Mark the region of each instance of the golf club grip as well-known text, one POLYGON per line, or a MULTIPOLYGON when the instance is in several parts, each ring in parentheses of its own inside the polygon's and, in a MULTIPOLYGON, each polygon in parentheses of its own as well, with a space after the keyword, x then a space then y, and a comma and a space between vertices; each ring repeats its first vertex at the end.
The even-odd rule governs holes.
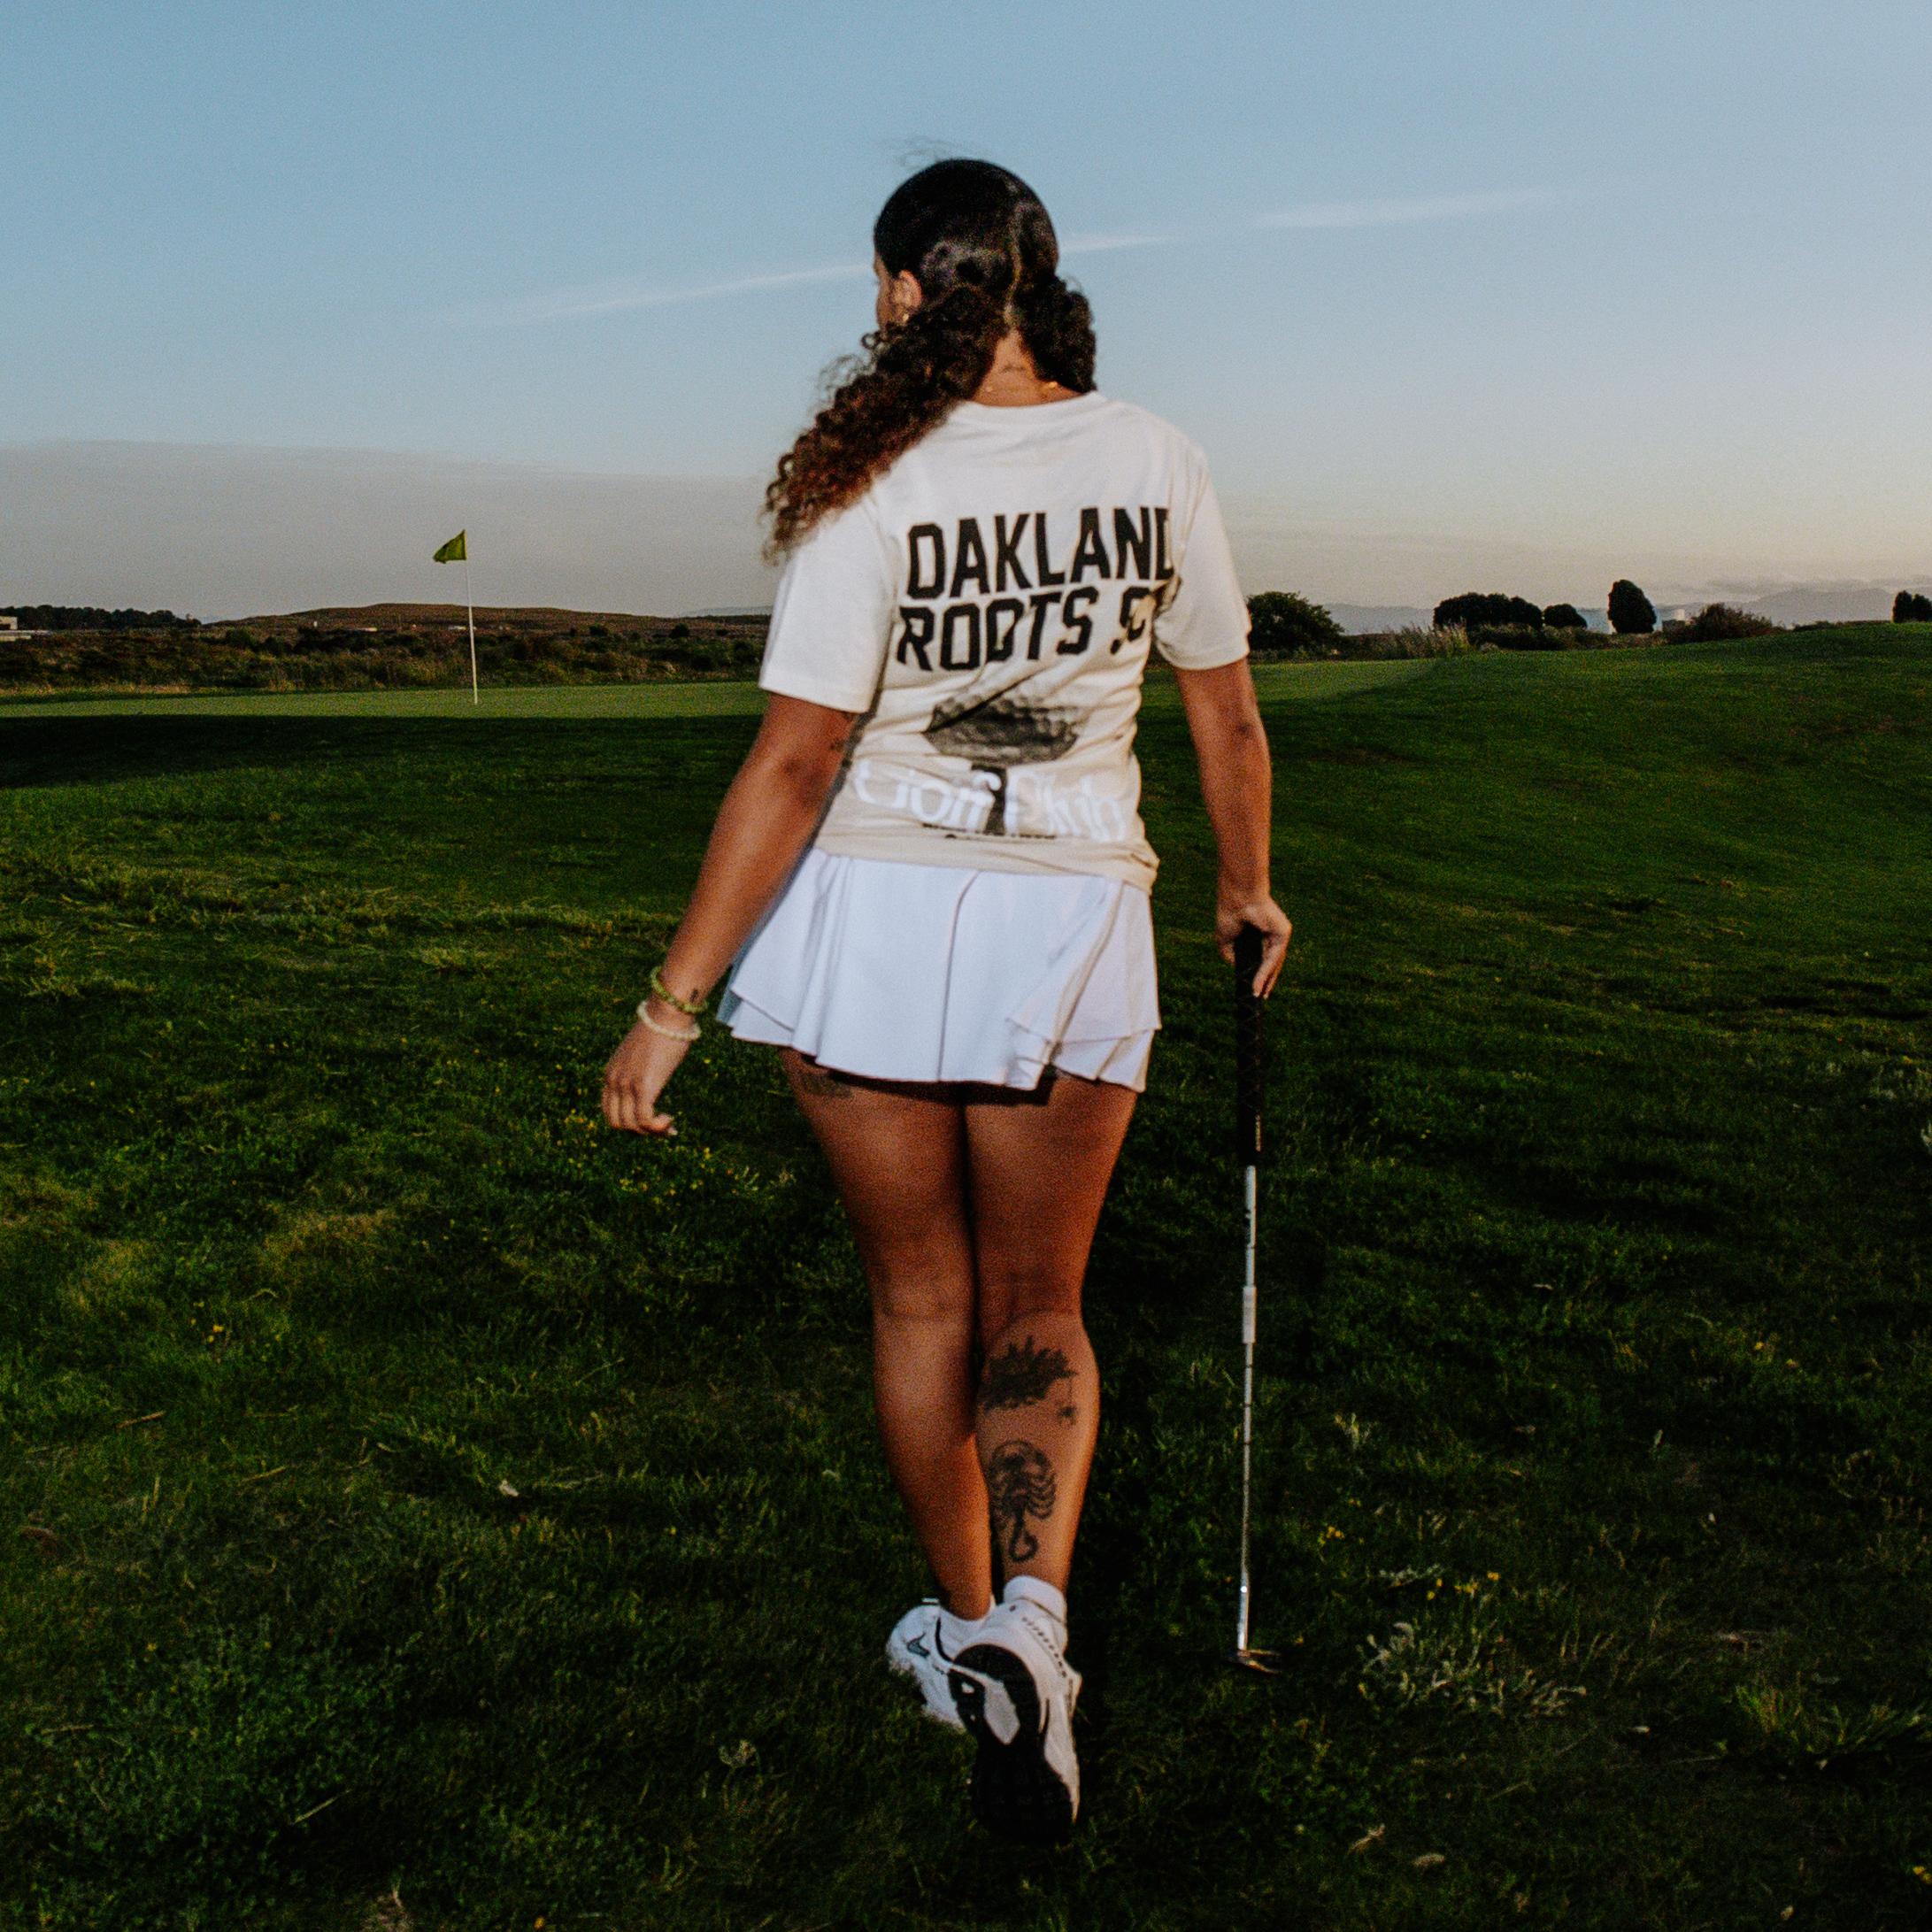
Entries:
POLYGON ((1262 1001, 1252 988, 1263 958, 1265 940, 1260 929, 1244 925, 1235 940, 1234 949, 1236 982, 1235 1028, 1237 1090, 1236 1154, 1239 1166, 1259 1165, 1262 1154, 1263 1047, 1262 1032, 1262 1001))

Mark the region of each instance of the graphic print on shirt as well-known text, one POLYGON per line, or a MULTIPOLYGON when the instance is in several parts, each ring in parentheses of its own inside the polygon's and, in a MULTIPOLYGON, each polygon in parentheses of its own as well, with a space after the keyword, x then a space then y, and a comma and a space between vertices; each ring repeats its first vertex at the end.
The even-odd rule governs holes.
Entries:
POLYGON ((997 693, 983 699, 943 700, 935 706, 924 735, 937 752, 971 760, 974 775, 992 779, 991 804, 981 830, 991 836, 1005 835, 1008 771, 1013 766, 1055 761, 1064 756, 1078 737, 1078 720, 1073 713, 997 693))
MULTIPOLYGON (((981 518, 960 517, 951 535, 936 522, 915 523, 905 531, 905 589, 893 652, 895 665, 940 679, 1015 669, 998 687, 938 700, 922 734, 936 752, 968 760, 973 772, 966 788, 950 788, 940 821, 992 837, 1009 835, 1010 773, 1014 766, 1050 764, 1066 756, 1079 738, 1080 713, 1016 694, 1038 666, 1046 669, 1103 646, 1108 658, 1145 640, 1153 617, 1173 599, 1179 581, 1169 557, 1167 506, 1140 505, 1132 510, 1111 506, 1111 527, 1100 506, 1081 507, 1072 553, 1057 570, 1049 512, 1036 510, 992 516, 990 552, 981 518)), ((1084 794, 1071 804, 1056 799, 1050 784, 1039 794, 1044 824, 1026 835, 1054 836, 1063 828, 1103 837, 1123 835, 1111 801, 1084 794)), ((929 787, 912 803, 921 818, 929 787)))

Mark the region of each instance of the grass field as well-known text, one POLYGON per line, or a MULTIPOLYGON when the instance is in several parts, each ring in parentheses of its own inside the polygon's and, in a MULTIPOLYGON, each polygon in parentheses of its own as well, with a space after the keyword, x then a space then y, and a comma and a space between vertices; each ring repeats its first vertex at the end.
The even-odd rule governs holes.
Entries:
POLYGON ((1089 1305, 1106 1385, 1101 1454, 1073 1586, 1087 1811, 1067 1849, 1016 1854, 966 1821, 964 1747, 920 1722, 878 1657, 885 1628, 922 1583, 873 1444, 857 1266, 820 1166, 765 1055, 710 1034, 674 1088, 682 1138, 644 1146, 599 1131, 597 1077, 691 880, 712 810, 755 723, 743 688, 699 687, 712 712, 567 710, 590 690, 526 692, 463 728, 399 696, 0 707, 0 1927, 1084 1928, 1920 1926, 1932 1918, 1932 629, 1882 625, 1729 645, 1272 672, 1264 697, 1279 767, 1279 890, 1298 936, 1271 1023, 1276 1159, 1265 1182, 1256 1637, 1284 1659, 1273 1682, 1230 1676, 1238 1204, 1228 1165, 1229 994, 1208 940, 1212 854, 1176 708, 1157 693, 1142 733, 1167 1025, 1094 1258, 1089 1305))
MULTIPOLYGON (((757 686, 748 682, 689 680, 651 683, 508 688, 480 690, 426 689, 248 694, 119 695, 0 697, 0 720, 15 716, 102 719, 110 716, 272 718, 627 719, 753 715, 763 709, 757 686)), ((1272 698, 1305 701, 1345 696, 1414 674, 1424 667, 1422 661, 1258 666, 1257 687, 1272 698)), ((1149 686, 1148 702, 1156 708, 1179 703, 1171 680, 1156 677, 1149 686)))

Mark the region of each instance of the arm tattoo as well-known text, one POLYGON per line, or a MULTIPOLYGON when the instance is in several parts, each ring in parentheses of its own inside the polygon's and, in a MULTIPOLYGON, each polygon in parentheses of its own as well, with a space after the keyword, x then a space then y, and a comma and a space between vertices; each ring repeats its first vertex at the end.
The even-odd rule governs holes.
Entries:
POLYGON ((993 1524, 1009 1562, 1028 1562, 1038 1553, 1038 1540, 1028 1528, 1028 1519, 1043 1523, 1052 1516, 1057 1498, 1057 1483, 1051 1465, 1035 1444, 1015 1437, 999 1444, 988 1459, 986 1477, 993 1524))
POLYGON ((1057 1348, 1037 1349, 1029 1335, 987 1362, 982 1379, 981 1403, 984 1412, 1031 1405, 1048 1397, 1056 1382, 1075 1380, 1065 1353, 1057 1348))

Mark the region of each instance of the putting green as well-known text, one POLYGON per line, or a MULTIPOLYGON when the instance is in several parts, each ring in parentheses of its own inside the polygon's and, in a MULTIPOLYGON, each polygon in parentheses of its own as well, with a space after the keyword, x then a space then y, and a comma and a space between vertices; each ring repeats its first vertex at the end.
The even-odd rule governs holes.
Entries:
MULTIPOLYGON (((461 689, 164 694, 111 694, 41 697, 0 696, 0 716, 73 718, 119 714, 189 717, 595 719, 756 715, 763 707, 763 696, 753 683, 733 681, 668 681, 659 683, 483 689, 476 704, 461 689)), ((1307 701, 1333 698, 1412 676, 1428 667, 1425 660, 1257 666, 1256 686, 1269 700, 1307 701)), ((1158 679, 1149 687, 1148 702, 1155 707, 1177 701, 1174 686, 1158 679)))

